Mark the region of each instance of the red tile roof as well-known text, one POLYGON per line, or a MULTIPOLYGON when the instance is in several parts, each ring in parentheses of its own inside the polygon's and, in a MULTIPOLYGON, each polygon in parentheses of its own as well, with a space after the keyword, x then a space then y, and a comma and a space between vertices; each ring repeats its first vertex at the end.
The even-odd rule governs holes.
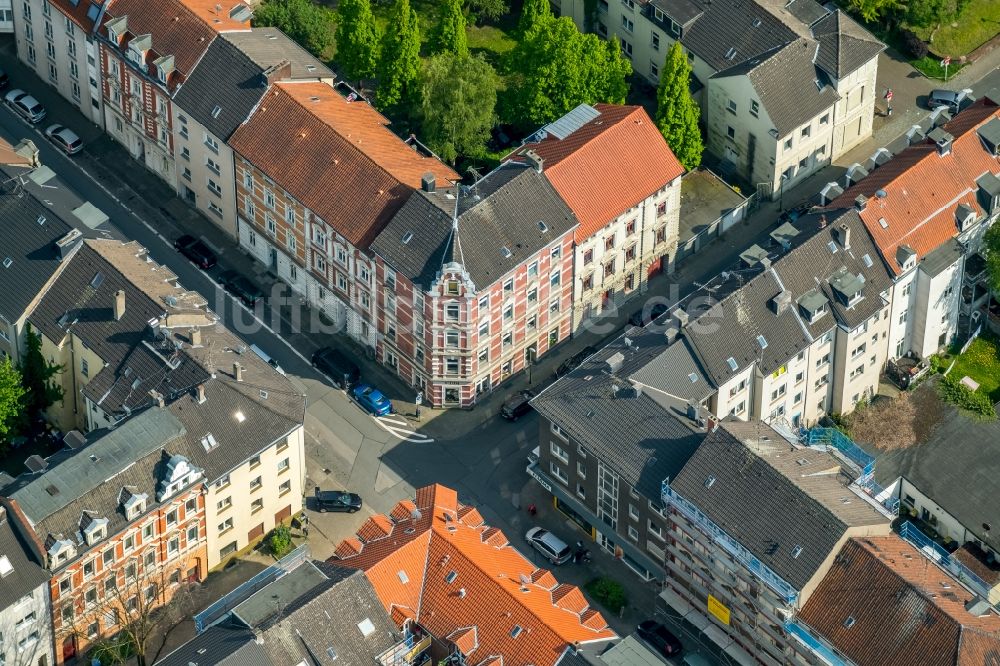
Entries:
POLYGON ((238 10, 243 9, 244 13, 250 10, 249 5, 241 0, 231 0, 224 2, 217 0, 181 0, 185 6, 216 32, 243 30, 250 30, 250 19, 242 20, 233 19, 234 14, 239 15, 238 10))
POLYGON ((890 269, 897 275, 903 272, 896 258, 896 250, 904 244, 917 252, 917 261, 959 233, 955 214, 957 206, 963 203, 979 211, 976 199, 976 180, 987 171, 994 173, 1000 171, 1000 159, 989 154, 983 147, 975 129, 1000 114, 997 105, 985 98, 963 111, 942 128, 955 137, 950 154, 941 156, 932 141, 910 146, 846 191, 827 206, 832 209, 851 207, 860 194, 869 198, 866 208, 860 215, 890 269), (881 189, 885 194, 885 198, 875 196, 881 189))
POLYGON ((601 114, 562 139, 550 134, 540 141, 523 145, 510 157, 522 160, 524 151, 533 150, 543 158, 543 172, 556 190, 580 221, 576 234, 577 243, 586 239, 625 212, 682 175, 684 170, 651 119, 642 107, 598 104, 594 108, 601 114))
POLYGON ((982 617, 969 613, 964 605, 975 596, 914 547, 896 535, 849 540, 837 556, 830 570, 802 609, 800 618, 858 665, 901 666, 927 663, 930 655, 934 664, 983 665, 992 663, 981 656, 988 653, 1000 654, 1000 617, 994 611, 982 617))
POLYGON ((336 564, 364 570, 385 607, 398 619, 404 615, 394 609, 400 607, 417 608, 416 621, 435 637, 450 637, 463 649, 469 644, 469 627, 475 624, 476 663, 491 656, 502 657, 507 664, 555 665, 570 644, 607 640, 616 636, 599 612, 591 609, 579 589, 571 585, 559 585, 550 572, 538 569, 504 539, 502 545, 492 545, 482 536, 490 531, 494 540, 503 533, 482 524, 480 515, 459 503, 455 491, 438 484, 416 490, 416 518, 410 508, 399 505, 389 514, 395 516, 392 533, 383 539, 363 545, 361 552, 355 555, 352 548, 338 547, 336 564))
POLYGON ((423 156, 387 128, 388 121, 365 103, 348 101, 327 84, 312 82, 281 82, 271 87, 256 111, 230 138, 231 147, 329 224, 355 246, 364 249, 420 183, 423 174, 433 173, 439 182, 459 179, 455 172, 435 158, 423 156))
POLYGON ((454 643, 456 647, 464 656, 468 656, 478 648, 477 630, 476 627, 469 627, 458 629, 447 637, 454 643))

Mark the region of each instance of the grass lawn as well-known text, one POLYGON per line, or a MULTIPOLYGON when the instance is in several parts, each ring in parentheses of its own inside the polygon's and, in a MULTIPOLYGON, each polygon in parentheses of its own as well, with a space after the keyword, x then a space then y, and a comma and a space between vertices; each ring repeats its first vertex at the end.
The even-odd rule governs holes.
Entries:
MULTIPOLYGON (((979 392, 987 393, 994 402, 1000 401, 1000 343, 994 338, 983 335, 974 341, 966 352, 958 357, 954 366, 948 376, 960 380, 967 375, 980 384, 979 392)), ((951 357, 945 357, 944 367, 951 363, 951 357)))
POLYGON ((943 25, 936 31, 932 28, 913 28, 916 34, 927 42, 932 52, 939 55, 949 55, 955 58, 966 55, 995 36, 1000 30, 1000 3, 996 0, 970 0, 963 12, 951 22, 943 25))
MULTIPOLYGON (((919 59, 911 60, 909 64, 929 78, 935 79, 944 80, 945 76, 945 71, 941 63, 940 59, 935 56, 929 55, 919 59)), ((949 80, 965 66, 954 59, 948 67, 947 74, 949 80)))

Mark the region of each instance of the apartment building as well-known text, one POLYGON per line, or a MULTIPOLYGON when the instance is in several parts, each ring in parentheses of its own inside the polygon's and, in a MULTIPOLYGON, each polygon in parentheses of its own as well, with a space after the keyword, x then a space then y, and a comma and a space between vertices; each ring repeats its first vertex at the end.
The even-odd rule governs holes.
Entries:
POLYGON ((279 80, 303 80, 322 81, 332 86, 334 73, 276 28, 255 28, 223 33, 211 43, 192 71, 174 93, 171 105, 173 140, 177 156, 175 181, 178 195, 203 213, 207 219, 226 231, 235 241, 238 237, 235 165, 229 139, 260 103, 270 85, 279 80))
POLYGON ((15 505, 0 498, 0 578, 3 582, 0 586, 0 662, 12 665, 45 666, 54 662, 49 584, 50 576, 45 567, 45 557, 40 543, 36 541, 27 520, 15 505))
POLYGON ((813 0, 787 2, 723 0, 672 2, 665 0, 597 0, 595 14, 589 15, 584 0, 560 0, 554 4, 559 12, 572 16, 580 28, 593 30, 603 37, 617 36, 635 71, 656 86, 667 51, 675 41, 680 41, 691 63, 709 151, 729 164, 729 169, 766 196, 776 195, 785 187, 793 186, 871 135, 876 90, 877 56, 886 47, 840 10, 830 10, 813 0))
POLYGON ((573 237, 577 219, 538 169, 525 164, 506 162, 471 186, 439 187, 433 177, 424 178, 421 190, 411 195, 370 245, 376 265, 375 277, 378 318, 378 358, 410 384, 418 387, 433 406, 468 406, 515 373, 524 369, 571 334, 573 237))
POLYGON ((47 459, 31 459, 29 471, 0 492, 25 514, 45 554, 45 565, 49 572, 56 664, 68 662, 101 638, 112 636, 130 622, 171 599, 184 581, 201 581, 207 573, 203 472, 175 450, 174 443, 185 435, 185 426, 167 410, 153 408, 77 449, 66 449, 47 459))
POLYGON ((271 86, 252 114, 229 139, 236 158, 239 245, 274 273, 358 343, 374 351, 377 346, 375 262, 367 251, 372 241, 428 173, 441 184, 460 179, 454 171, 421 149, 414 140, 405 142, 387 130, 388 121, 365 102, 341 95, 325 82, 278 82, 271 86))
MULTIPOLYGON (((593 540, 645 580, 664 580, 666 544, 671 526, 662 502, 660 485, 663 480, 675 478, 702 440, 705 432, 686 419, 678 419, 665 405, 662 394, 649 390, 639 390, 629 380, 635 372, 662 375, 666 365, 675 373, 689 368, 677 365, 675 358, 665 356, 662 335, 625 335, 607 346, 536 397, 532 403, 540 417, 538 460, 529 464, 527 471, 553 498, 553 504, 593 540)), ((712 389, 703 378, 693 383, 685 372, 681 381, 696 390, 695 399, 705 397, 712 389)))
POLYGON ((112 1, 81 2, 70 0, 25 0, 15 9, 17 16, 12 25, 19 60, 34 70, 37 75, 52 86, 66 99, 75 105, 84 116, 100 126, 104 127, 104 113, 102 107, 102 78, 98 44, 93 35, 104 7, 112 1))
POLYGON ((501 530, 486 524, 476 507, 461 503, 455 491, 437 484, 417 489, 415 499, 400 501, 388 515, 381 514, 370 517, 353 537, 340 542, 330 563, 364 572, 386 611, 398 626, 407 626, 430 638, 428 650, 437 660, 453 654, 466 663, 501 664, 532 664, 554 666, 579 646, 601 645, 617 637, 598 610, 592 608, 576 585, 560 584, 552 572, 537 567, 510 543, 501 530), (498 599, 502 599, 503 612, 498 612, 498 599))
POLYGON ((133 242, 86 241, 29 316, 29 321, 41 335, 43 354, 67 369, 58 376, 64 392, 64 400, 50 409, 50 420, 63 430, 116 428, 146 409, 166 409, 182 423, 186 436, 175 444, 180 454, 200 469, 205 484, 203 513, 208 522, 206 568, 213 568, 257 543, 267 532, 301 512, 304 481, 303 396, 295 391, 290 381, 248 350, 244 343, 220 324, 200 294, 183 290, 169 270, 149 260, 145 249, 133 242))
POLYGON ((573 331, 577 331, 583 321, 621 307, 626 301, 645 291, 648 278, 661 272, 672 272, 676 256, 679 230, 681 177, 685 171, 642 106, 582 105, 534 133, 511 158, 537 166, 580 221, 574 235, 573 331))
POLYGON ((859 483, 859 470, 834 453, 793 444, 762 422, 723 422, 707 436, 676 477, 662 482, 662 499, 670 519, 667 553, 667 586, 660 598, 698 627, 740 664, 817 664, 820 652, 795 639, 789 624, 808 603, 831 570, 848 539, 888 536, 893 514, 874 501, 859 483))

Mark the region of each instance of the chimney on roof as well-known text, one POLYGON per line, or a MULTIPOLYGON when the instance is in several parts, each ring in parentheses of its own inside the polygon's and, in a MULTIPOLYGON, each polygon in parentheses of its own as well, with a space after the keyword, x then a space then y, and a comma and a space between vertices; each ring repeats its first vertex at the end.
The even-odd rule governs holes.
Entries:
POLYGON ((201 337, 201 332, 199 328, 195 327, 190 330, 189 334, 190 344, 194 347, 201 346, 202 342, 201 337))
POLYGON ((283 80, 291 78, 291 64, 289 60, 283 59, 272 65, 263 71, 262 75, 267 85, 283 80))
POLYGON ((421 188, 424 192, 433 193, 436 191, 436 179, 434 174, 430 172, 423 174, 421 181, 421 188))
POLYGON ((82 234, 78 229, 74 228, 56 241, 56 251, 60 260, 67 258, 72 251, 79 245, 82 240, 82 234))
POLYGON ((165 406, 165 402, 163 394, 155 390, 150 390, 149 394, 156 403, 159 408, 163 408, 165 406))
POLYGON ((786 311, 790 307, 791 301, 791 295, 788 291, 783 289, 776 294, 771 300, 771 308, 775 315, 779 315, 786 311))
POLYGON ((197 403, 202 405, 206 400, 205 386, 203 382, 202 384, 197 385, 196 389, 197 403))
POLYGON ((669 326, 665 332, 665 336, 667 345, 673 344, 676 340, 679 333, 679 329, 675 326, 669 326))
POLYGON ((820 229, 821 229, 825 228, 827 224, 827 220, 825 214, 821 214, 819 218, 819 225, 820 229))
POLYGON ((855 207, 859 212, 863 212, 866 208, 868 199, 864 194, 860 194, 854 199, 855 207))
POLYGON ((671 320, 679 329, 683 329, 689 322, 689 315, 682 308, 678 307, 673 311, 671 320))
POLYGON ((522 154, 532 166, 540 173, 543 171, 544 160, 534 149, 528 149, 522 154))
POLYGON ((927 135, 935 144, 941 157, 950 154, 954 137, 949 133, 938 127, 931 131, 927 135))
POLYGON ((243 368, 239 362, 233 362, 233 373, 234 377, 237 382, 243 382, 243 368))
POLYGON ((125 313, 125 291, 120 289, 115 293, 114 310, 114 317, 115 321, 120 321, 125 313))
POLYGON ((841 224, 836 231, 838 241, 845 251, 850 249, 850 228, 845 224, 841 224))

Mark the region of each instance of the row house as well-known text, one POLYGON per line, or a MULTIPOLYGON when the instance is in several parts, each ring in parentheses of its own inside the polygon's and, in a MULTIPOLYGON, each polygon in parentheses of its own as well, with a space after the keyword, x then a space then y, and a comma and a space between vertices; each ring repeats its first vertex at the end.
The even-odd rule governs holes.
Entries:
POLYGON ((207 219, 222 229, 234 240, 238 238, 235 164, 229 139, 261 102, 270 85, 280 80, 303 80, 322 81, 332 86, 334 74, 323 64, 274 27, 224 32, 214 39, 192 71, 179 86, 172 98, 172 139, 177 157, 174 181, 179 196, 204 214, 207 219))
POLYGON ((144 618, 155 608, 169 601, 185 582, 202 581, 207 573, 203 472, 175 450, 173 445, 184 436, 185 428, 170 412, 154 408, 91 442, 84 441, 45 460, 33 459, 30 470, 0 492, 23 512, 42 547, 49 578, 52 617, 38 620, 52 623, 56 648, 54 664, 68 663, 93 644, 144 618))
POLYGON ((598 0, 594 14, 589 14, 584 0, 557 0, 556 10, 573 17, 579 27, 619 40, 635 71, 656 86, 668 49, 678 40, 692 65, 695 96, 701 108, 709 152, 726 162, 734 173, 769 197, 809 176, 871 135, 876 96, 877 58, 885 46, 844 13, 811 0, 780 3, 728 0, 673 2, 665 0, 598 0))
POLYGON ((661 272, 672 272, 677 252, 680 212, 681 180, 684 170, 643 107, 601 104, 580 106, 532 135, 511 158, 537 166, 577 217, 580 225, 574 234, 573 331, 577 331, 583 322, 602 314, 614 313, 628 300, 646 291, 648 278, 661 272))
POLYGON ((373 351, 377 346, 376 262, 368 251, 370 244, 428 173, 442 183, 458 181, 457 173, 425 152, 412 140, 405 142, 389 132, 387 120, 365 102, 342 96, 326 83, 279 81, 271 86, 248 120, 230 137, 235 158, 239 245, 278 277, 360 345, 373 351))
POLYGON ((85 241, 27 319, 41 335, 43 355, 67 369, 58 375, 65 398, 50 410, 50 420, 64 430, 116 428, 148 409, 166 409, 184 425, 185 435, 175 443, 175 450, 203 472, 207 554, 206 568, 214 568, 259 542, 267 532, 301 512, 305 473, 303 432, 304 400, 287 378, 248 350, 243 342, 220 324, 200 294, 183 290, 169 270, 149 260, 146 250, 135 242, 85 241))
POLYGON ((93 35, 105 8, 113 0, 102 0, 82 2, 70 0, 24 0, 17 6, 13 24, 18 59, 34 71, 42 81, 46 81, 93 123, 104 126, 104 112, 102 106, 102 78, 98 44, 93 35))
POLYGON ((50 595, 50 578, 42 545, 37 539, 27 519, 16 504, 0 499, 0 595, 0 663, 27 666, 47 666, 54 663, 50 595))
POLYGON ((514 373, 529 369, 535 360, 571 335, 573 233, 577 225, 574 215, 536 167, 509 161, 468 187, 439 187, 429 175, 420 190, 412 195, 371 244, 377 266, 378 358, 406 381, 423 391, 429 403, 436 406, 468 406, 514 373))
POLYGON ((723 422, 707 436, 677 476, 662 483, 662 501, 669 516, 666 587, 660 598, 700 629, 738 663, 764 665, 838 663, 824 660, 825 652, 802 638, 812 636, 794 621, 838 563, 840 550, 848 540, 887 536, 894 514, 872 499, 859 482, 860 471, 850 461, 824 450, 794 444, 762 422, 723 422))

